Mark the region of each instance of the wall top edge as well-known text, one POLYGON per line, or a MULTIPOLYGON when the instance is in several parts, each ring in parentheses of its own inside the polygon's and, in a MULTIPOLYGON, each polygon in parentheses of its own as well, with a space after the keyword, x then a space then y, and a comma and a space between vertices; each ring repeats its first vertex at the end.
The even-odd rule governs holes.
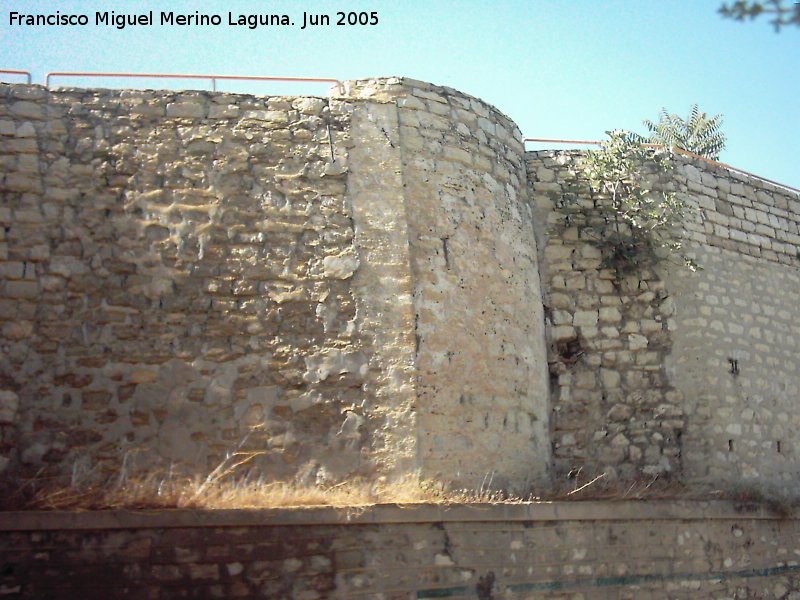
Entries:
MULTIPOLYGON (((193 96, 204 96, 210 98, 323 98, 386 102, 391 102, 404 96, 413 95, 430 98, 454 96, 472 103, 472 107, 488 111, 493 118, 502 122, 522 140, 521 130, 512 119, 492 105, 478 98, 449 87, 401 76, 378 77, 343 80, 340 86, 335 84, 331 87, 327 96, 303 94, 279 94, 269 95, 196 89, 116 88, 65 86, 47 87, 43 85, 31 83, 0 82, 0 95, 10 95, 20 100, 36 100, 52 94, 101 93, 108 96, 133 97, 148 97, 155 93, 193 96)), ((723 163, 713 163, 684 156, 675 156, 683 162, 710 173, 723 173, 744 183, 753 184, 771 191, 780 192, 800 200, 800 192, 797 188, 758 176, 723 163)), ((545 149, 525 152, 525 159, 554 157, 559 155, 579 156, 587 151, 582 149, 545 149)))
POLYGON ((39 84, 14 83, 0 82, 0 97, 7 95, 16 100, 42 100, 49 96, 70 95, 78 94, 82 95, 89 94, 108 97, 133 98, 143 97, 150 98, 156 95, 167 95, 189 97, 203 97, 211 99, 232 99, 239 98, 244 99, 255 98, 259 99, 296 98, 320 98, 324 100, 331 98, 342 98, 338 95, 312 94, 257 94, 242 92, 219 91, 191 88, 174 89, 160 88, 116 88, 96 86, 87 87, 60 85, 49 87, 39 84))
POLYGON ((341 81, 341 86, 333 84, 328 91, 328 95, 288 94, 255 94, 197 89, 117 88, 67 86, 59 86, 48 87, 38 84, 0 82, 0 96, 8 94, 21 100, 44 98, 47 94, 97 94, 105 96, 136 97, 149 97, 153 94, 165 94, 202 97, 213 99, 224 98, 298 98, 305 97, 354 101, 381 102, 394 102, 400 98, 413 96, 427 100, 446 102, 450 97, 461 99, 461 106, 479 114, 483 113, 500 122, 510 130, 521 140, 522 135, 520 129, 512 119, 492 105, 478 98, 446 86, 442 86, 406 77, 391 76, 346 80, 341 81))
POLYGON ((407 77, 395 76, 342 81, 343 97, 348 98, 381 101, 392 101, 398 98, 409 96, 414 96, 427 100, 445 102, 450 98, 458 98, 462 104, 465 100, 471 109, 480 115, 483 111, 493 119, 499 121, 510 130, 515 132, 521 143, 522 133, 515 121, 494 106, 479 98, 465 93, 451 87, 439 85, 407 77))
POLYGON ((410 524, 461 522, 590 521, 617 521, 672 520, 680 521, 733 520, 797 520, 800 516, 786 516, 775 513, 764 504, 743 502, 674 500, 640 501, 587 501, 504 504, 403 505, 389 504, 364 507, 341 507, 197 510, 191 509, 80 511, 36 511, 0 512, 0 531, 81 530, 208 527, 261 527, 284 526, 410 524))
MULTIPOLYGON (((672 159, 684 166, 691 166, 699 171, 711 174, 725 176, 739 183, 778 193, 796 200, 800 200, 800 190, 791 186, 777 182, 723 163, 695 158, 674 153, 672 159)), ((575 158, 585 155, 588 150, 570 148, 572 149, 558 149, 526 150, 524 160, 555 159, 559 156, 575 158)))

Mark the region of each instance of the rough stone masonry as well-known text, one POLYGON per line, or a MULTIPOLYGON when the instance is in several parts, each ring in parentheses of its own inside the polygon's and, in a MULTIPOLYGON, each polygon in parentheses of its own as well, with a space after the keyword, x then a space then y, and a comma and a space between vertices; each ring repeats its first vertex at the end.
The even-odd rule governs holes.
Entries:
POLYGON ((581 171, 581 153, 545 151, 527 154, 529 190, 537 211, 537 231, 547 311, 555 477, 562 477, 578 469, 612 478, 671 477, 697 488, 761 494, 798 495, 798 428, 800 417, 796 405, 800 368, 798 345, 800 313, 794 299, 800 291, 800 234, 800 193, 700 160, 674 158, 674 170, 658 185, 683 197, 690 207, 680 237, 701 268, 693 273, 673 259, 622 277, 603 265, 591 232, 601 213, 581 171))
POLYGON ((544 476, 549 460, 543 320, 530 209, 525 201, 525 175, 519 131, 502 115, 475 98, 412 80, 391 79, 350 83, 345 95, 328 98, 260 97, 219 93, 88 90, 5 85, 0 88, 1 250, 0 455, 3 469, 54 468, 79 474, 101 470, 168 469, 204 475, 237 448, 259 453, 252 465, 270 478, 332 483, 351 476, 394 477, 417 473, 472 487, 490 474, 498 484, 521 488, 544 476))
POLYGON ((576 152, 525 152, 517 125, 485 102, 453 90, 403 78, 348 82, 329 97, 265 97, 201 92, 59 89, 22 85, 0 85, 0 471, 46 469, 76 474, 139 469, 206 474, 237 448, 258 454, 251 466, 268 477, 308 483, 419 476, 462 487, 496 486, 527 492, 574 474, 625 479, 667 477, 711 488, 753 487, 797 494, 798 307, 799 194, 719 165, 683 159, 660 185, 681 195, 695 208, 681 234, 702 269, 695 274, 666 264, 622 278, 604 268, 598 251, 584 234, 598 216, 576 152))

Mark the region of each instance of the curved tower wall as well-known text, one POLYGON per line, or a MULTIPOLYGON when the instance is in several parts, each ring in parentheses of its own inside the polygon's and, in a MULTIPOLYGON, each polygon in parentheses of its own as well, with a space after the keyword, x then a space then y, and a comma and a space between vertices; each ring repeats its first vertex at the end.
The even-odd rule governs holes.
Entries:
POLYGON ((397 122, 386 142, 399 150, 407 214, 409 254, 414 289, 415 349, 419 464, 423 477, 453 482, 473 489, 486 484, 524 488, 527 484, 544 480, 549 459, 547 387, 542 304, 531 208, 527 200, 524 151, 518 127, 500 112, 480 100, 450 89, 406 79, 396 82, 356 82, 359 97, 389 102, 395 106, 397 122))

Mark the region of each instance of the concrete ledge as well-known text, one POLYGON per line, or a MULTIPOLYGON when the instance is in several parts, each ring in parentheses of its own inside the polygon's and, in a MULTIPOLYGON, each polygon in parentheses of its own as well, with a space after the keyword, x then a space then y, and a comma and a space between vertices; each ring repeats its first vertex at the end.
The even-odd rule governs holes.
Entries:
POLYGON ((357 525, 415 523, 545 521, 640 521, 665 520, 691 521, 706 520, 797 520, 795 516, 788 517, 777 515, 762 504, 721 501, 576 501, 572 502, 544 502, 511 504, 405 505, 389 504, 364 507, 335 507, 215 510, 171 509, 155 510, 117 510, 86 512, 48 511, 0 512, 0 531, 136 529, 157 528, 329 525, 357 525))

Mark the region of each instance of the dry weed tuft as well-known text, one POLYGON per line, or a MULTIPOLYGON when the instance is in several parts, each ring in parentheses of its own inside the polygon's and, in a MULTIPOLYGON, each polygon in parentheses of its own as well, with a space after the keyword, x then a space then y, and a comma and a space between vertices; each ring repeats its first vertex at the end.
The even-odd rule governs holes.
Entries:
POLYGON ((476 489, 449 489, 439 483, 424 481, 414 474, 392 480, 381 478, 375 481, 353 479, 334 484, 306 485, 285 481, 274 481, 254 476, 252 471, 242 473, 250 461, 258 455, 237 449, 205 477, 175 477, 171 471, 145 474, 129 474, 126 461, 114 475, 103 476, 89 470, 77 477, 74 469, 71 478, 47 478, 41 472, 21 482, 5 482, 0 510, 84 510, 178 508, 217 509, 301 507, 364 507, 379 504, 412 504, 499 503, 533 501, 533 497, 524 498, 491 489, 491 479, 488 475, 476 489))

